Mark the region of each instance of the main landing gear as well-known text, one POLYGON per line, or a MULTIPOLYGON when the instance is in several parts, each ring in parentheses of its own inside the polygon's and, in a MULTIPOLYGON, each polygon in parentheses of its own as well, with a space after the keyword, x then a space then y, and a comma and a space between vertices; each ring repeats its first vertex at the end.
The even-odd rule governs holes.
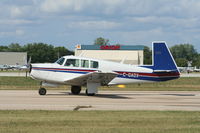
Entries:
POLYGON ((71 93, 75 95, 79 95, 81 90, 81 86, 71 86, 71 93))
POLYGON ((88 92, 87 88, 85 92, 87 96, 94 96, 96 94, 94 93, 88 93, 88 92))
MULTIPOLYGON (((81 86, 71 86, 71 93, 74 95, 79 95, 81 91, 81 86)), ((87 88, 85 92, 87 96, 94 96, 96 94, 94 93, 88 93, 88 89, 87 88)))
POLYGON ((40 95, 46 95, 46 91, 47 92, 45 88, 40 88, 38 92, 39 92, 40 95))

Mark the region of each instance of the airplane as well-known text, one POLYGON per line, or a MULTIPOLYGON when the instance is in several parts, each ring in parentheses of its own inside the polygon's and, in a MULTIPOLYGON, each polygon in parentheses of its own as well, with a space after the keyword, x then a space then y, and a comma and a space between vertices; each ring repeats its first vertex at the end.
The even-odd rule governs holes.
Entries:
POLYGON ((86 87, 86 95, 93 96, 98 93, 98 88, 101 86, 105 86, 130 84, 134 83, 155 82, 167 81, 170 80, 177 79, 180 77, 180 73, 168 47, 165 42, 152 42, 153 65, 130 65, 109 61, 96 59, 88 58, 77 56, 64 56, 59 59, 54 63, 42 64, 30 64, 30 76, 34 79, 41 81, 41 85, 39 91, 39 95, 46 95, 47 90, 43 87, 45 86, 71 85, 71 94, 78 95, 81 91, 81 87, 86 87))
POLYGON ((199 70, 196 66, 194 69, 194 72, 200 72, 200 68, 199 70))
POLYGON ((17 62, 16 65, 13 65, 12 68, 18 70, 29 70, 29 66, 31 62, 31 56, 28 61, 28 63, 26 58, 25 57, 24 62, 25 62, 24 65, 19 65, 17 62))
POLYGON ((0 69, 1 71, 6 70, 12 69, 12 67, 8 65, 0 65, 0 69))

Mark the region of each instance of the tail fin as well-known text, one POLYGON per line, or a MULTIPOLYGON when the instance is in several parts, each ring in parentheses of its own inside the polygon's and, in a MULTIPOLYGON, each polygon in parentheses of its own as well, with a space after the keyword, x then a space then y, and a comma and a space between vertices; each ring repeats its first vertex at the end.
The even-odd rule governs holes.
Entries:
POLYGON ((164 71, 173 72, 179 72, 178 68, 177 67, 176 63, 170 51, 165 42, 153 42, 153 68, 155 72, 160 72, 164 71))

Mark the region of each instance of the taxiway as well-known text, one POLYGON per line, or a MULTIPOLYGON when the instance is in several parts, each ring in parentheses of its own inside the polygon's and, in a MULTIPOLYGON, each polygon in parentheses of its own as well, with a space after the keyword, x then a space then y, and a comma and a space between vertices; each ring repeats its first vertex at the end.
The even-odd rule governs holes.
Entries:
POLYGON ((92 97, 87 96, 83 93, 80 95, 71 95, 70 92, 56 90, 49 90, 47 95, 43 96, 38 95, 38 91, 30 90, 25 91, 19 90, 16 91, 12 90, 10 91, 6 90, 0 90, 0 110, 171 110, 194 111, 200 111, 200 92, 196 91, 195 92, 189 91, 177 92, 173 91, 100 91, 96 96, 92 97))

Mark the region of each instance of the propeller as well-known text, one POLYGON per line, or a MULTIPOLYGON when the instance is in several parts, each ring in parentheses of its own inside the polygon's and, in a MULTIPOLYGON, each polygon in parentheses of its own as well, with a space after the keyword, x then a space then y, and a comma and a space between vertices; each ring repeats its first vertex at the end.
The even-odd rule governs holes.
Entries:
POLYGON ((32 68, 31 61, 31 57, 30 57, 28 62, 27 62, 25 70, 26 70, 26 79, 27 77, 27 73, 29 73, 30 75, 32 68))

